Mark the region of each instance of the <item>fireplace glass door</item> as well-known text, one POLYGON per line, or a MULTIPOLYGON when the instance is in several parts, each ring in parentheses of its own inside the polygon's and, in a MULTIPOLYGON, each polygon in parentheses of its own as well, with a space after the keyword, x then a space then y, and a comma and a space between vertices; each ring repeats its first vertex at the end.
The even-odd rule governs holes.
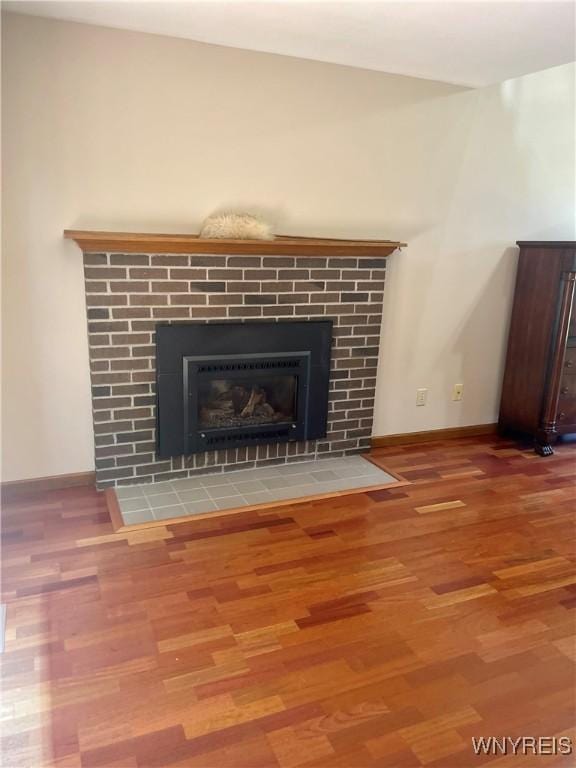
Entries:
POLYGON ((309 365, 309 353, 284 354, 261 354, 207 358, 185 357, 184 362, 187 432, 187 450, 191 452, 258 444, 273 439, 278 441, 303 440, 306 417, 309 365))
POLYGON ((297 417, 296 401, 297 391, 297 377, 292 375, 279 376, 268 375, 236 378, 213 379, 199 383, 198 400, 198 424, 200 429, 212 429, 233 428, 271 424, 293 423, 297 417))

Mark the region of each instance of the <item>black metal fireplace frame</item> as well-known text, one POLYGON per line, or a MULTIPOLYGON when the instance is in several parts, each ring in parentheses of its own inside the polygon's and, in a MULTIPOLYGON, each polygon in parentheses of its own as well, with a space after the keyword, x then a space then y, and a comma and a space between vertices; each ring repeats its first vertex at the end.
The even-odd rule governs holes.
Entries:
POLYGON ((307 321, 215 323, 159 323, 156 327, 157 421, 157 453, 159 458, 273 442, 304 441, 326 436, 332 321, 307 321), (277 364, 279 369, 292 365, 291 375, 298 376, 296 420, 292 423, 256 425, 233 428, 201 430, 193 423, 198 411, 194 395, 202 369, 222 368, 227 378, 246 376, 246 367, 238 364, 244 360, 252 367, 251 374, 258 378, 258 364, 264 364, 262 371, 269 375, 277 364))

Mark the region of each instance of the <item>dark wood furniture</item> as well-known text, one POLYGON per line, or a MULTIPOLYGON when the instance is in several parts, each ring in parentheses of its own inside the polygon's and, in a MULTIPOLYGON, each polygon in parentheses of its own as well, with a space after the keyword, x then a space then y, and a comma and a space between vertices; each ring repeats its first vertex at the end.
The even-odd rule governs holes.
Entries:
POLYGON ((574 308, 576 269, 576 241, 556 242, 518 241, 520 252, 501 403, 499 425, 500 433, 519 432, 534 436, 536 452, 543 456, 553 454, 552 446, 561 435, 576 433, 576 312, 574 308))

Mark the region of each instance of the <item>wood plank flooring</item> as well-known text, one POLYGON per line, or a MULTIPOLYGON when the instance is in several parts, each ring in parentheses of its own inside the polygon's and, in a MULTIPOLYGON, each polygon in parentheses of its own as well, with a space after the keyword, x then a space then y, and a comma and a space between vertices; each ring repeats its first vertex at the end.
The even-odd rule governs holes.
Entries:
POLYGON ((3 764, 7 768, 49 766, 61 768, 184 766, 191 768, 360 768, 369 767, 572 766, 575 756, 474 756, 472 736, 571 736, 573 741, 576 580, 574 561, 575 446, 560 446, 555 456, 543 459, 515 444, 491 436, 377 450, 373 458, 414 483, 409 486, 114 535, 103 496, 88 488, 47 492, 9 503, 3 514, 3 602, 8 603, 6 649, 2 656, 3 764))

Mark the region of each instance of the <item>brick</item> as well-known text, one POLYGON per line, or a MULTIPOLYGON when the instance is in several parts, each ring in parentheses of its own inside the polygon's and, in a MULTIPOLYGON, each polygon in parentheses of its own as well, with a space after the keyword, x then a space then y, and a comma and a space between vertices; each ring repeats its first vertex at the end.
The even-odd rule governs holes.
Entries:
POLYGON ((127 478, 133 476, 133 469, 128 467, 129 468, 122 468, 102 470, 98 472, 98 478, 99 482, 105 480, 112 479, 127 478))
POLYGON ((117 466, 132 466, 137 465, 148 464, 153 461, 154 457, 154 453, 146 453, 148 454, 136 455, 131 455, 127 456, 119 457, 116 462, 117 466))
POLYGON ((291 293, 293 290, 293 283, 288 281, 272 281, 270 282, 265 282, 261 283, 261 291, 265 293, 291 293))
MULTIPOLYGON (((92 376, 92 382, 95 384, 112 384, 126 382, 130 382, 129 373, 119 373, 117 372, 113 373, 109 373, 101 374, 96 374, 92 376)), ((109 388, 105 388, 108 390, 108 394, 110 394, 109 388)))
POLYGON ((151 266, 189 266, 189 257, 186 255, 157 254, 151 256, 151 266))
POLYGON ((278 302, 281 304, 287 304, 289 305, 301 303, 309 303, 310 299, 310 294, 304 293, 299 294, 294 294, 278 295, 278 302))
POLYGON ((330 257, 327 261, 327 267, 340 269, 347 268, 356 268, 358 264, 358 260, 354 258, 350 258, 330 257))
POLYGON ((212 294, 208 296, 208 304, 210 305, 221 306, 238 305, 242 303, 242 298, 240 295, 232 294, 212 294))
POLYGON ((142 475, 152 473, 168 472, 171 470, 171 466, 170 462, 156 462, 151 464, 136 467, 136 475, 142 475))
POLYGON ((155 355, 156 347, 153 345, 148 345, 144 346, 132 346, 132 357, 145 357, 145 356, 149 357, 155 355))
POLYGON ((186 306, 195 305, 202 305, 206 304, 207 300, 207 296, 204 294, 181 294, 179 295, 175 295, 170 297, 170 301, 171 305, 188 305, 186 306))
POLYGON ((90 280, 85 282, 85 287, 86 293, 106 293, 108 289, 108 285, 106 281, 94 281, 90 280))
POLYGON ((151 384, 155 383, 156 379, 156 374, 154 370, 138 370, 132 373, 132 382, 147 382, 151 384))
POLYGON ((354 303, 359 302, 369 302, 369 293, 351 292, 345 292, 341 294, 341 301, 346 302, 354 303))
POLYGON ((377 357, 379 353, 379 349, 377 346, 371 347, 365 346, 367 347, 361 347, 353 348, 352 353, 354 355, 358 355, 368 357, 374 356, 377 357))
POLYGON ((334 269, 316 269, 310 271, 310 279, 329 280, 339 280, 341 274, 340 270, 334 269))
POLYGON ((319 281, 308 281, 306 282, 294 282, 294 288, 295 292, 300 292, 305 291, 309 292, 323 290, 325 289, 325 282, 319 281))
POLYGON ((100 422, 109 422, 113 420, 113 416, 112 411, 108 410, 99 411, 98 409, 93 412, 93 420, 95 423, 100 422))
POLYGON ((110 336, 107 334, 91 334, 89 337, 89 346, 106 346, 110 344, 110 336))
POLYGON ((100 409, 110 409, 126 407, 131 405, 131 398, 126 396, 122 397, 107 397, 99 398, 94 402, 94 407, 100 409))
POLYGON ((190 282, 190 291, 215 292, 224 292, 226 289, 226 285, 224 281, 213 281, 211 282, 208 281, 204 282, 190 282))
POLYGON ((146 384, 120 384, 112 387, 112 395, 124 395, 128 394, 137 395, 148 395, 150 392, 150 385, 146 384))
POLYGON ((147 254, 111 254, 110 259, 110 263, 116 265, 123 265, 132 266, 139 265, 144 266, 149 264, 150 260, 150 256, 147 254))
POLYGON ((227 266, 235 268, 241 268, 250 267, 254 268, 262 266, 262 257, 253 256, 249 257, 233 256, 229 256, 227 262, 227 266))
POLYGON ((366 280, 362 281, 358 281, 356 285, 357 290, 364 291, 370 291, 368 292, 377 291, 382 292, 384 289, 384 281, 378 280, 366 280))
POLYGON ((130 301, 130 305, 147 306, 163 305, 168 303, 168 296, 165 294, 130 294, 129 299, 130 301))
POLYGON ((153 317, 161 319, 179 319, 188 318, 190 315, 190 311, 189 307, 175 307, 171 306, 166 308, 153 308, 153 317))
POLYGON ((285 267, 295 267, 295 259, 292 257, 284 257, 270 256, 268 257, 264 257, 263 262, 264 267, 278 268, 285 267))
POLYGON ((90 360, 90 370, 94 372, 98 372, 107 371, 109 368, 109 362, 106 360, 90 360))
POLYGON ((244 296, 244 303, 248 305, 268 305, 277 303, 277 297, 272 294, 248 294, 244 296))
POLYGON ((156 404, 156 400, 155 396, 151 395, 152 396, 140 396, 132 398, 135 406, 152 406, 156 404))
POLYGON ((121 307, 112 309, 112 314, 114 318, 124 318, 128 319, 137 318, 147 318, 151 316, 151 309, 148 307, 121 307))
POLYGON ((189 260, 190 266, 194 266, 217 267, 226 265, 226 257, 224 256, 207 255, 201 256, 196 256, 192 255, 189 260))
POLYGON ((153 332, 156 328, 156 322, 151 320, 133 320, 131 323, 131 327, 132 331, 149 331, 153 332))
POLYGON ((143 281, 135 281, 125 280, 127 281, 118 282, 112 281, 110 284, 111 291, 115 293, 135 293, 146 292, 150 290, 149 282, 143 281))
POLYGON ((149 368, 149 363, 147 359, 122 359, 118 360, 111 360, 111 370, 134 370, 145 369, 149 368))
POLYGON ((103 319, 107 319, 110 314, 110 310, 107 308, 95 308, 87 310, 87 319, 90 320, 103 319))
POLYGON ((138 432, 134 431, 124 433, 120 433, 116 435, 116 439, 118 443, 122 443, 127 442, 135 443, 140 441, 149 440, 153 439, 153 433, 150 431, 142 431, 138 432))
POLYGON ((255 292, 259 292, 261 283, 259 282, 236 282, 232 281, 226 284, 227 293, 238 293, 255 292))
POLYGON ((132 425, 132 422, 128 420, 122 421, 115 421, 100 423, 94 425, 94 430, 95 434, 105 434, 116 433, 120 431, 125 430, 131 429, 132 425))
POLYGON ((296 257, 296 267, 309 269, 316 268, 326 268, 328 260, 326 257, 296 257))
POLYGON ((243 273, 242 269, 232 269, 227 267, 223 269, 210 269, 208 272, 208 279, 211 280, 243 280, 243 273))
POLYGON ((95 455, 98 457, 117 456, 131 454, 133 451, 132 446, 125 444, 124 445, 102 446, 97 446, 95 449, 95 455))
POLYGON ((102 280, 126 278, 126 269, 111 267, 85 267, 84 272, 86 279, 102 280))
POLYGON ((152 412, 150 408, 123 408, 125 409, 116 410, 114 414, 114 418, 119 419, 136 419, 149 418, 152 416, 152 412))
POLYGON ((83 256, 83 262, 85 266, 99 265, 103 265, 108 263, 108 255, 105 253, 85 253, 83 256))
POLYGON ((125 305, 128 303, 128 299, 126 295, 120 294, 115 295, 109 294, 86 294, 86 303, 87 307, 100 306, 109 306, 107 307, 125 305))
POLYGON ((171 280, 173 281, 152 282, 151 286, 152 292, 171 293, 187 293, 189 290, 189 285, 187 281, 183 280, 171 280))
POLYGON ((152 267, 146 267, 138 268, 139 267, 129 269, 129 279, 166 279, 168 276, 168 271, 166 268, 152 267))
POLYGON ((258 281, 260 282, 264 280, 276 280, 276 270, 268 269, 247 269, 244 273, 244 278, 249 281, 252 280, 258 281))
POLYGON ((90 322, 88 325, 88 329, 89 333, 96 333, 120 331, 128 331, 128 322, 124 321, 99 321, 97 322, 90 322))
POLYGON ((298 280, 308 280, 310 276, 309 270, 303 269, 282 269, 278 271, 278 280, 287 280, 291 281, 298 280))
POLYGON ((227 311, 226 307, 192 307, 191 313, 193 318, 221 318, 227 316, 227 311))
POLYGON ((244 306, 240 307, 229 307, 228 312, 229 317, 254 317, 262 315, 262 308, 258 306, 244 306))
POLYGON ((130 354, 130 347, 116 347, 110 346, 108 347, 95 347, 90 349, 90 356, 94 359, 111 359, 124 357, 130 354))
POLYGON ((287 306, 282 306, 274 305, 272 306, 266 306, 262 307, 263 316, 267 317, 294 316, 294 307, 289 305, 287 306))
POLYGON ((198 268, 179 268, 170 270, 170 280, 207 280, 207 270, 198 268))

